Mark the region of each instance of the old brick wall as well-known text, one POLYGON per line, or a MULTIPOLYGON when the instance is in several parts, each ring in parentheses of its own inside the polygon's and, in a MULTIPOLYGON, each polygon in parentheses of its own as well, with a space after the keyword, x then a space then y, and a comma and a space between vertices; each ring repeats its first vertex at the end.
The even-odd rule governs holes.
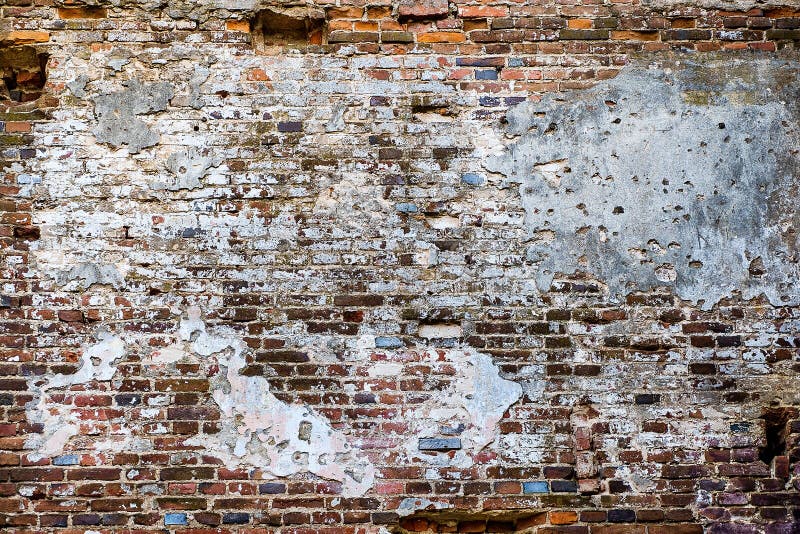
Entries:
POLYGON ((283 534, 351 534, 373 532, 521 532, 587 534, 800 533, 800 302, 797 192, 800 179, 800 7, 795 0, 677 2, 670 0, 331 2, 132 0, 4 0, 0 25, 0 239, 3 255, 0 295, 0 523, 10 532, 279 532, 283 534))

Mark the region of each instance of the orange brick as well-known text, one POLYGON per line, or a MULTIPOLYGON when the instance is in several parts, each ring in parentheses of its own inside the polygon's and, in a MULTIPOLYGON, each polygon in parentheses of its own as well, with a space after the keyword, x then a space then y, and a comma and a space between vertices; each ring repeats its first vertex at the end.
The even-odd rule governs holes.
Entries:
POLYGON ((252 68, 247 71, 246 79, 249 81, 269 81, 270 79, 264 70, 260 68, 252 68))
POLYGON ((9 42, 13 44, 29 44, 49 41, 50 36, 49 32, 44 31, 24 30, 17 31, 14 31, 4 34, 0 37, 0 41, 5 42, 9 42))
POLYGON ((418 35, 418 42, 425 43, 457 43, 465 41, 465 35, 460 32, 431 32, 418 35))
POLYGON ((28 122, 7 122, 5 126, 6 132, 25 133, 31 131, 31 124, 28 122))
POLYGON ((357 7, 338 7, 327 10, 327 14, 328 20, 337 19, 360 19, 363 14, 363 8, 357 7))
POLYGON ((562 512, 550 512, 549 520, 550 524, 555 525, 562 525, 571 524, 576 522, 578 517, 576 512, 570 511, 564 511, 562 512))
POLYGON ((354 24, 354 31, 378 31, 378 23, 370 21, 371 22, 357 21, 354 24))
POLYGON ((591 19, 569 19, 568 22, 568 27, 572 29, 591 29, 593 25, 591 19))
POLYGON ((475 19, 471 20, 464 20, 463 25, 464 31, 467 32, 474 30, 483 30, 488 29, 488 24, 486 19, 475 19))
POLYGON ((58 8, 58 17, 61 19, 100 19, 108 17, 106 8, 81 6, 82 7, 64 7, 58 8))
POLYGON ((500 78, 504 80, 520 80, 525 79, 525 74, 523 70, 517 69, 503 69, 500 74, 500 78))
POLYGON ((380 7, 375 6, 367 8, 367 17, 370 19, 378 19, 389 18, 391 15, 391 7, 380 7))
POLYGON ((404 31, 407 29, 404 25, 397 22, 393 20, 381 20, 380 25, 381 31, 404 31))
POLYGON ((696 28, 696 23, 695 19, 689 18, 678 18, 671 20, 671 28, 696 28))
POLYGON ((634 31, 611 31, 611 40, 623 40, 646 41, 657 41, 659 38, 659 34, 657 31, 647 30, 638 31, 632 30, 634 31))
POLYGON ((226 22, 226 29, 230 31, 234 31, 246 33, 250 33, 250 26, 249 21, 243 20, 230 20, 226 22))
POLYGON ((349 20, 333 20, 328 23, 328 27, 330 31, 341 30, 352 31, 353 27, 353 21, 349 20))
POLYGON ((460 15, 465 18, 476 18, 499 17, 506 17, 508 14, 508 10, 506 7, 498 6, 464 6, 460 8, 460 15))

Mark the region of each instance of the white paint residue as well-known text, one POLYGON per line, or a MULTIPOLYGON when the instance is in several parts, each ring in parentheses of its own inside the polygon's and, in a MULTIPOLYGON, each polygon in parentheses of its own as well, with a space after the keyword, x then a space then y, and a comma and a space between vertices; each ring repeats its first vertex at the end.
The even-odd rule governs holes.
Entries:
POLYGON ((310 472, 324 478, 343 482, 343 494, 350 496, 363 494, 374 485, 375 468, 366 460, 358 456, 344 435, 334 430, 326 419, 307 407, 287 404, 277 399, 270 391, 268 382, 262 377, 243 376, 239 373, 246 364, 244 354, 247 345, 233 332, 222 328, 209 332, 200 320, 198 310, 192 309, 181 325, 181 338, 185 341, 192 339, 191 349, 200 356, 216 358, 223 371, 212 379, 213 397, 222 412, 222 430, 217 434, 199 436, 186 441, 190 444, 200 445, 230 466, 245 464, 256 466, 277 477, 284 477, 299 473, 310 472))
POLYGON ((407 420, 411 423, 410 437, 406 442, 406 451, 409 457, 423 460, 431 464, 446 466, 468 466, 472 464, 471 455, 479 452, 497 438, 496 427, 506 410, 522 397, 522 388, 519 384, 501 377, 490 356, 479 353, 469 348, 423 352, 421 361, 435 365, 439 362, 452 364, 457 373, 449 387, 443 390, 411 411, 407 420), (462 447, 453 456, 421 454, 418 450, 418 439, 422 437, 435 437, 441 435, 456 435, 461 439, 462 447))
POLYGON ((29 421, 43 424, 43 433, 31 435, 26 441, 25 447, 37 451, 30 456, 33 460, 58 454, 63 451, 68 440, 79 433, 79 422, 71 413, 71 406, 48 402, 47 391, 95 381, 109 381, 117 371, 113 363, 125 354, 125 344, 120 338, 107 334, 102 334, 99 342, 85 349, 81 358, 81 366, 75 374, 67 375, 58 374, 51 376, 45 384, 37 386, 32 378, 29 382, 29 389, 35 393, 35 404, 28 412, 29 421))

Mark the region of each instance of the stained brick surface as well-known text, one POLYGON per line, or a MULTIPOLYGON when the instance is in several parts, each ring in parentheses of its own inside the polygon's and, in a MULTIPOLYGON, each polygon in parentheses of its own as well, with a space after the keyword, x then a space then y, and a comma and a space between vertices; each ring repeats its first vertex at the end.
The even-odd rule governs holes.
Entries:
MULTIPOLYGON (((719 7, 710 2, 662 7, 646 2, 424 2, 275 5, 292 40, 282 44, 280 27, 258 22, 265 11, 206 3, 101 2, 87 6, 61 1, 8 0, 0 8, 0 245, 0 526, 11 532, 260 532, 346 534, 381 531, 682 534, 797 532, 800 519, 798 307, 733 291, 711 306, 682 297, 668 272, 657 286, 637 287, 635 279, 622 300, 588 269, 557 273, 544 291, 537 288, 532 244, 549 241, 549 228, 530 233, 524 186, 483 165, 515 136, 513 110, 555 95, 566 102, 627 70, 665 64, 678 73, 687 60, 730 65, 682 96, 687 104, 735 111, 756 104, 774 112, 771 89, 798 86, 795 47, 800 38, 800 9, 793 3, 719 7), (742 64, 785 60, 784 70, 748 71, 742 64)), ((751 277, 788 288, 798 259, 786 256, 789 269, 772 278, 761 258, 745 257, 751 277)), ((797 253, 791 208, 763 239, 783 239, 797 253)), ((798 178, 797 149, 776 145, 778 168, 798 178)), ((795 132, 798 115, 787 114, 773 126, 795 132)), ((545 179, 562 180, 559 166, 538 171, 545 179)), ((612 110, 621 104, 608 97, 596 103, 612 110)), ((559 135, 555 122, 540 135, 559 135)), ((608 255, 610 263, 640 260, 608 255)), ((767 205, 786 210, 777 195, 767 205)), ((768 147, 770 138, 745 140, 768 147)), ((794 202, 797 189, 779 195, 794 202)))

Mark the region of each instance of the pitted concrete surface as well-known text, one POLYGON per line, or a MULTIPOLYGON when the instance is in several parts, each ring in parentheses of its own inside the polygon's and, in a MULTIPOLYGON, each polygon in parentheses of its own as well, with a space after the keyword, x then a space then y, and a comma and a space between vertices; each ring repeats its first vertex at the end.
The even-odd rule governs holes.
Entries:
POLYGON ((555 273, 587 272, 608 286, 611 295, 619 299, 634 290, 645 290, 661 286, 674 287, 680 297, 708 308, 739 291, 747 299, 764 294, 774 306, 800 303, 798 259, 796 193, 800 180, 798 157, 798 63, 773 60, 689 60, 658 66, 631 66, 620 76, 589 91, 518 106, 509 114, 507 134, 516 137, 503 153, 487 160, 486 167, 519 184, 531 240, 526 256, 538 266, 537 281, 541 290, 548 289, 555 273))

